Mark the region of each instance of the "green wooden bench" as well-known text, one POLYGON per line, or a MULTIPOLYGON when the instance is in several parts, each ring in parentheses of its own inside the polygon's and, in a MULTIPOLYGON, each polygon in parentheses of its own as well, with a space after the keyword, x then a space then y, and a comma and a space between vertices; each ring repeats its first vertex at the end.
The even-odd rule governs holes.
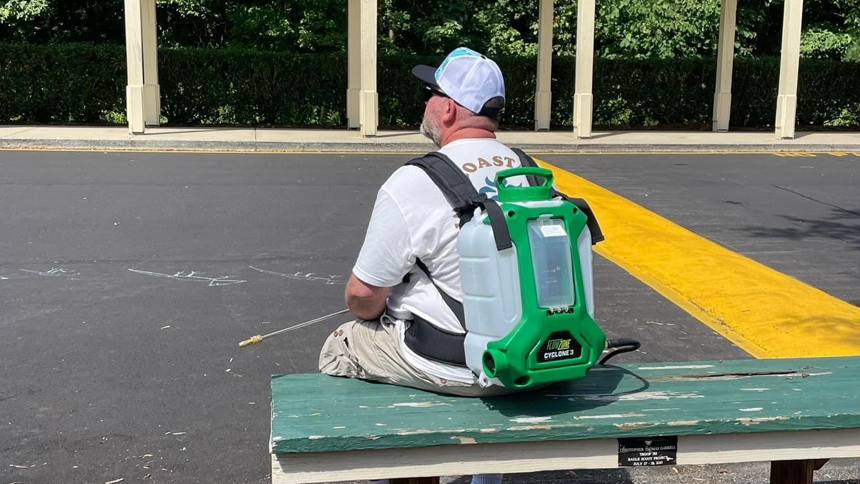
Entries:
MULTIPOLYGON (((480 473, 517 473, 553 470, 598 469, 637 466, 715 464, 770 461, 772 484, 812 484, 812 472, 831 458, 860 457, 860 357, 631 364, 594 368, 583 381, 556 385, 535 393, 483 399, 458 398, 404 388, 313 374, 272 376, 272 418, 270 444, 273 483, 316 483, 382 478, 413 478, 480 473)), ((414 478, 411 483, 435 481, 414 478)))

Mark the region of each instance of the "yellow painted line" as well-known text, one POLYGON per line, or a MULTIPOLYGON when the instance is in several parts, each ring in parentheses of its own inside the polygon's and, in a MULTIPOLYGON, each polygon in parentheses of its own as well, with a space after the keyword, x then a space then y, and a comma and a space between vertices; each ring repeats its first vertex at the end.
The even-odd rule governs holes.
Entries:
POLYGON ((754 356, 761 358, 771 358, 860 355, 860 308, 829 295, 822 291, 725 248, 587 180, 541 161, 544 166, 553 170, 557 187, 565 193, 586 199, 594 210, 606 237, 605 241, 595 246, 595 251, 616 264, 754 356))
POLYGON ((779 157, 816 157, 818 154, 811 152, 778 152, 774 154, 779 157))

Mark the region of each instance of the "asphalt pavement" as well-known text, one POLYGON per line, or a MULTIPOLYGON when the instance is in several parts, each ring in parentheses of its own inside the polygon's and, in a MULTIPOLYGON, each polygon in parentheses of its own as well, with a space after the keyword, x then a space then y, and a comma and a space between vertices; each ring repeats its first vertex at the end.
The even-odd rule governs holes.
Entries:
POLYGON ((545 160, 580 175, 733 251, 744 255, 860 307, 860 160, 860 154, 796 153, 789 156, 782 154, 756 155, 752 154, 619 156, 604 155, 544 156, 545 160))
MULTIPOLYGON (((377 188, 407 155, 104 153, 2 151, 0 155, 0 362, 4 372, 0 403, 0 483, 268 483, 269 375, 316 371, 318 350, 329 331, 346 318, 334 319, 240 350, 238 342, 252 335, 272 331, 342 309, 344 284, 360 247, 377 188)), ((760 155, 692 155, 558 156, 546 158, 674 220, 857 305, 860 241, 857 237, 860 203, 855 187, 860 158, 794 159, 760 155), (816 188, 812 173, 833 182, 816 188)), ((749 355, 607 260, 595 258, 595 279, 598 320, 610 336, 638 337, 643 350, 619 356, 617 362, 745 358, 749 355)), ((634 471, 547 473, 506 477, 505 482, 652 483, 662 482, 764 483, 767 475, 761 465, 666 469, 645 474, 634 471)), ((836 460, 817 473, 817 482, 857 482, 857 462, 836 460)))

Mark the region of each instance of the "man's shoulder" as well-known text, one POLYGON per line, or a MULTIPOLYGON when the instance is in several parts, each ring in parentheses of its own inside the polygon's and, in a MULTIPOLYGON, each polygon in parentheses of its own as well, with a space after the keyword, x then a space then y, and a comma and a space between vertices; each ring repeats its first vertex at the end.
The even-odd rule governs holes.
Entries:
POLYGON ((410 164, 407 162, 395 170, 386 181, 384 185, 395 184, 406 182, 413 182, 418 179, 426 179, 427 177, 422 169, 417 166, 410 164))
POLYGON ((424 193, 428 187, 432 186, 433 182, 424 172, 421 168, 413 165, 404 164, 395 170, 383 184, 381 188, 384 191, 391 197, 397 200, 403 197, 410 197, 424 193))

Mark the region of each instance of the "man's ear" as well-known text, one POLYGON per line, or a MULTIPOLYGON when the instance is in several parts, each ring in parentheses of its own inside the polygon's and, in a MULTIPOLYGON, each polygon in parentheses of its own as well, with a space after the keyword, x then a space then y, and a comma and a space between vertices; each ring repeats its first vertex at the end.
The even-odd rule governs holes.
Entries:
POLYGON ((446 99, 445 105, 441 114, 441 121, 448 125, 452 124, 456 119, 456 114, 457 106, 455 102, 451 99, 446 99))

